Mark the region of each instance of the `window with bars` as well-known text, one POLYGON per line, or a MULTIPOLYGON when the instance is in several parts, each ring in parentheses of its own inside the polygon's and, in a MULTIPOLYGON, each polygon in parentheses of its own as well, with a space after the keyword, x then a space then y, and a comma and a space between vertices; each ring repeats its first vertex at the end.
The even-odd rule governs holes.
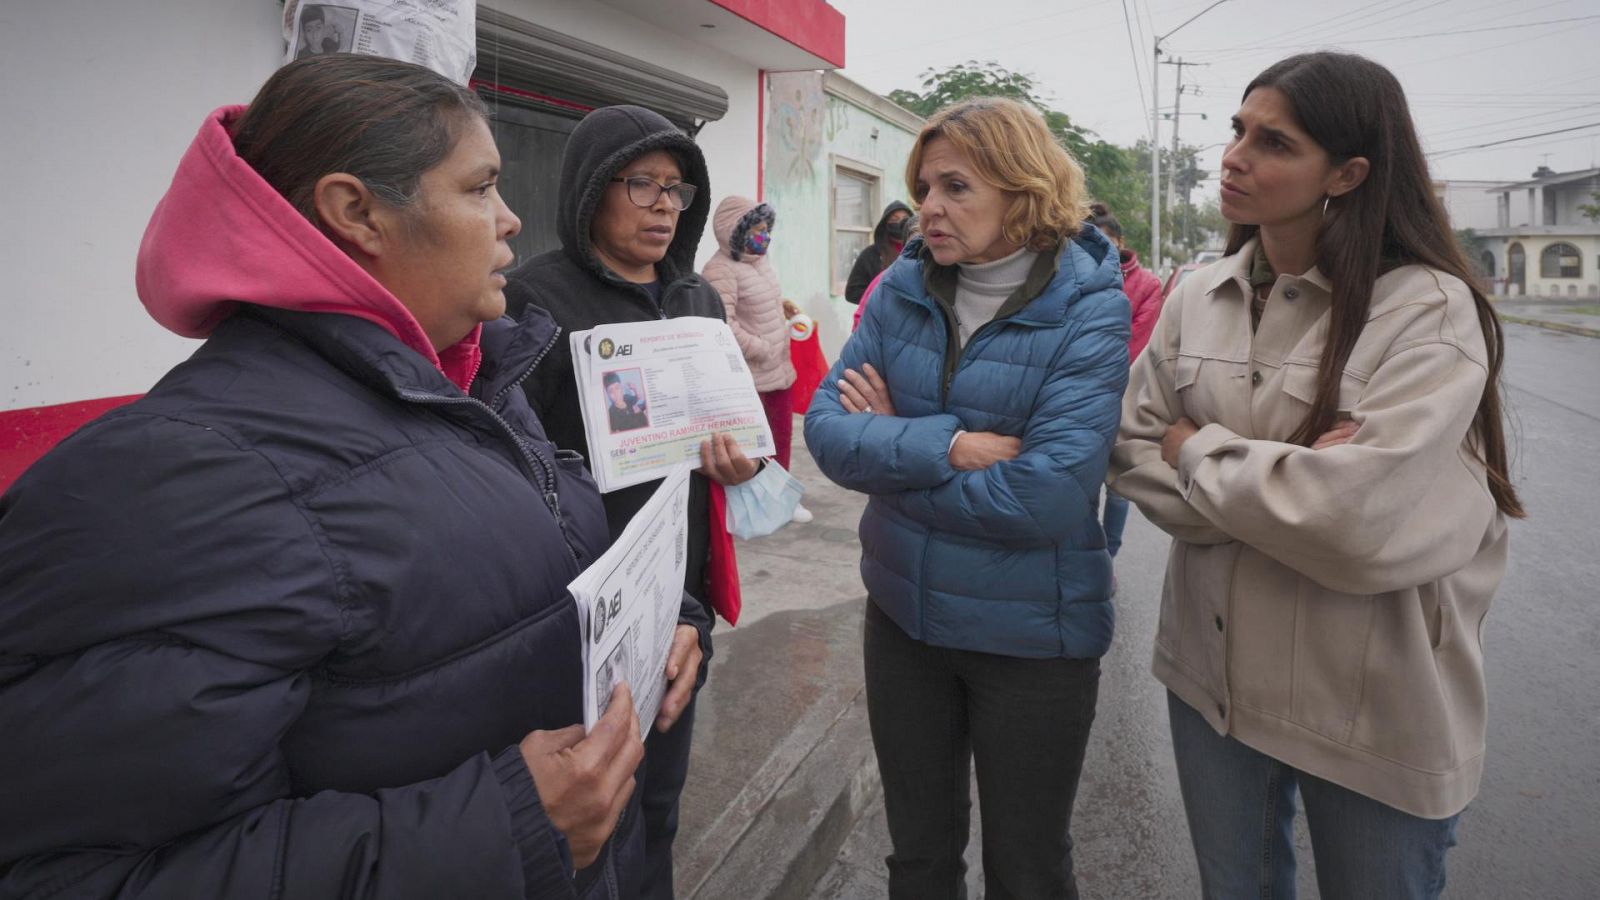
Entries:
POLYGON ((1540 260, 1541 278, 1581 278, 1581 254, 1574 245, 1566 243, 1556 243, 1548 246, 1542 251, 1540 260))

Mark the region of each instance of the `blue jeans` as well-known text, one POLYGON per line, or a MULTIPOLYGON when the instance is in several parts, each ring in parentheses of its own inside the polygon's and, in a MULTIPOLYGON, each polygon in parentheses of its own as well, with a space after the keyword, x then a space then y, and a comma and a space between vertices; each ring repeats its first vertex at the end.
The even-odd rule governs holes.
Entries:
POLYGON ((1200 714, 1169 692, 1169 715, 1180 786, 1201 877, 1202 895, 1207 900, 1250 898, 1292 900, 1296 896, 1293 833, 1297 789, 1304 802, 1321 900, 1381 898, 1388 900, 1434 900, 1445 888, 1445 852, 1454 845, 1458 815, 1442 820, 1422 819, 1285 765, 1229 737, 1218 735, 1200 714))
POLYGON ((1114 558, 1117 554, 1122 543, 1122 537, 1129 511, 1129 501, 1107 489, 1104 489, 1105 505, 1103 516, 1103 525, 1108 553, 1114 558))

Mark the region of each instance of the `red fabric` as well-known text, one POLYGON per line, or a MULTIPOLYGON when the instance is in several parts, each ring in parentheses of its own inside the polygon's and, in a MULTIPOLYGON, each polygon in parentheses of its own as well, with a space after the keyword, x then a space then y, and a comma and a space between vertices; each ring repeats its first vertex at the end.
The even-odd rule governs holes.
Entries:
POLYGON ((723 486, 712 480, 709 493, 710 523, 709 558, 707 565, 707 579, 709 599, 714 611, 732 625, 736 625, 742 606, 738 569, 733 539, 726 526, 726 499, 723 486))
POLYGON ((774 459, 786 470, 790 469, 793 422, 792 387, 773 391, 761 392, 759 396, 762 402, 775 444, 774 459))
POLYGON ((138 399, 141 395, 130 395, 0 412, 0 493, 4 492, 32 464, 81 426, 109 411, 138 399))
POLYGON ((1129 345, 1130 362, 1137 359, 1144 349, 1151 337, 1163 303, 1162 286, 1159 278, 1139 265, 1137 255, 1129 251, 1123 251, 1121 265, 1124 281, 1124 291, 1130 301, 1131 311, 1131 331, 1129 345))
POLYGON ((859 328, 864 311, 868 301, 888 269, 886 268, 876 276, 875 276, 864 291, 854 314, 852 329, 852 333, 859 328))
POLYGON ((792 413, 804 414, 808 409, 812 396, 827 373, 829 365, 821 350, 817 329, 804 341, 790 341, 791 359, 796 371, 796 380, 791 388, 791 398, 792 413))

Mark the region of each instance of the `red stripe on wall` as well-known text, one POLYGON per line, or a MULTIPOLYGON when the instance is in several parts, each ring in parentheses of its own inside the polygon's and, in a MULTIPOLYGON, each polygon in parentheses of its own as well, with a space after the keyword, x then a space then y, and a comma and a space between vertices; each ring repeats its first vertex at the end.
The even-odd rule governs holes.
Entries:
POLYGON ((0 492, 4 491, 32 464, 81 426, 109 411, 138 399, 141 394, 0 412, 0 492))
POLYGON ((532 92, 477 79, 471 79, 468 86, 475 90, 482 90, 509 95, 532 100, 548 105, 583 113, 591 112, 596 108, 532 92))
POLYGON ((758 72, 758 94, 756 162, 757 185, 756 192, 756 199, 759 203, 764 200, 764 155, 765 113, 764 109, 766 78, 766 70, 761 68, 758 72))
POLYGON ((840 68, 845 67, 845 16, 821 0, 709 0, 714 4, 746 20, 768 32, 840 68))

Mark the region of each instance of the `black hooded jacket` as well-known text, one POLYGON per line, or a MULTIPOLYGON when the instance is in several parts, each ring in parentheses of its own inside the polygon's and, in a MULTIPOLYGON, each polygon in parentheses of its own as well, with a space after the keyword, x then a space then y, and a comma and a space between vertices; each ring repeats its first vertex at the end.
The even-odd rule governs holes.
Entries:
MULTIPOLYGON (((687 316, 726 318, 719 293, 695 272, 694 255, 709 215, 711 194, 704 156, 692 139, 662 116, 638 106, 614 106, 593 111, 573 131, 562 160, 557 231, 563 247, 532 258, 510 273, 505 293, 511 315, 519 317, 529 304, 547 309, 567 334, 605 324, 687 316), (662 149, 678 158, 685 182, 699 187, 692 205, 681 213, 665 258, 656 267, 662 289, 659 307, 645 287, 626 281, 603 264, 595 254, 589 231, 602 196, 614 176, 634 159, 662 149)), ((589 456, 568 342, 563 335, 523 387, 554 444, 589 456)), ((687 591, 703 601, 707 598, 706 565, 709 549, 709 485, 698 473, 690 481, 687 591)), ((603 499, 613 537, 617 536, 656 490, 659 480, 605 493, 603 499)))
POLYGON ((910 215, 914 211, 902 201, 892 201, 884 210, 873 232, 873 243, 862 250, 852 268, 846 284, 845 297, 849 303, 858 304, 872 280, 894 261, 887 234, 888 220, 896 211, 903 211, 910 215))

